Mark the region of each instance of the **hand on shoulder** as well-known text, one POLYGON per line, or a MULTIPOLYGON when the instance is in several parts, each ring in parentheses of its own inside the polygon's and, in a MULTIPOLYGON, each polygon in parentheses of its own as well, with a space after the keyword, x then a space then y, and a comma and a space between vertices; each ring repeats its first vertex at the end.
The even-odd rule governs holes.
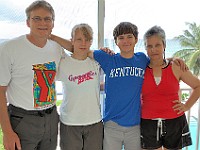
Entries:
POLYGON ((183 59, 177 58, 173 58, 172 61, 172 63, 174 63, 178 66, 179 66, 182 71, 186 71, 189 70, 188 66, 186 64, 183 59))

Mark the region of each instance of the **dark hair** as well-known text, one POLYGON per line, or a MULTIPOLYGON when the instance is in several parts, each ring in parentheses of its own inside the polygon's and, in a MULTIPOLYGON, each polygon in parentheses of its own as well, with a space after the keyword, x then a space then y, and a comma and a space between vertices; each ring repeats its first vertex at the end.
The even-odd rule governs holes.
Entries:
POLYGON ((27 7, 25 11, 26 12, 27 20, 28 18, 29 20, 31 11, 35 10, 39 8, 43 8, 49 11, 52 15, 52 19, 55 20, 55 13, 53 8, 47 1, 43 0, 37 0, 35 1, 27 7))
POLYGON ((146 39, 152 36, 156 35, 161 38, 161 39, 163 43, 164 47, 166 47, 166 40, 165 31, 159 26, 154 26, 152 27, 148 30, 147 31, 144 35, 144 38, 143 36, 145 46, 146 48, 146 39))
POLYGON ((116 40, 119 35, 128 34, 133 34, 136 39, 138 39, 138 30, 137 26, 129 22, 122 22, 116 26, 113 31, 113 36, 116 43, 116 40))

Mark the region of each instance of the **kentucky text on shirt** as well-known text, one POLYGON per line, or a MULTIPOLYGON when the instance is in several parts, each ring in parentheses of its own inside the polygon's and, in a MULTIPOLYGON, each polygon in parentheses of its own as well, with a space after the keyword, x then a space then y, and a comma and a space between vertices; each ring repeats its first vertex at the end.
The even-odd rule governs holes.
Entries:
POLYGON ((141 68, 135 67, 121 67, 123 68, 119 68, 111 69, 110 74, 110 76, 108 77, 112 78, 119 77, 132 76, 144 78, 144 76, 145 70, 141 68))

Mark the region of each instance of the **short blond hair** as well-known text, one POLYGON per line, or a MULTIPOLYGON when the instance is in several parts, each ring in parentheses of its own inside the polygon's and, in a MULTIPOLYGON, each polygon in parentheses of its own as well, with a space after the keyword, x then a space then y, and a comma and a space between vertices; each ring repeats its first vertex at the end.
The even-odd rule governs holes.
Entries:
POLYGON ((81 30, 86 39, 91 40, 92 42, 93 38, 93 31, 91 27, 87 24, 85 23, 83 23, 75 25, 72 29, 71 36, 73 40, 73 36, 74 37, 77 30, 78 30, 79 28, 80 32, 81 30))

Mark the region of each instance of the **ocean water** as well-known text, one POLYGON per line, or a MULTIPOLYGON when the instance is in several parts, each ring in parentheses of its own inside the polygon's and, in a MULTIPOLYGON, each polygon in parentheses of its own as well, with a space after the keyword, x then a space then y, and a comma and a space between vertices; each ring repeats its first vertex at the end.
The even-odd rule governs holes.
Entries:
MULTIPOLYGON (((183 49, 185 48, 181 46, 178 40, 172 39, 167 39, 166 42, 166 48, 165 52, 166 58, 168 57, 172 57, 173 54, 179 50, 183 49)), ((115 51, 117 53, 119 52, 119 48, 116 45, 113 39, 105 39, 104 41, 104 45, 105 47, 109 47, 110 49, 115 51)), ((144 43, 142 39, 139 39, 137 44, 135 46, 135 52, 144 52, 146 55, 146 51, 144 47, 144 43)), ((97 39, 94 39, 94 41, 91 47, 91 49, 98 49, 98 46, 96 45, 97 41, 97 39)), ((5 41, 9 39, 0 39, 0 43, 4 42, 5 41)))

